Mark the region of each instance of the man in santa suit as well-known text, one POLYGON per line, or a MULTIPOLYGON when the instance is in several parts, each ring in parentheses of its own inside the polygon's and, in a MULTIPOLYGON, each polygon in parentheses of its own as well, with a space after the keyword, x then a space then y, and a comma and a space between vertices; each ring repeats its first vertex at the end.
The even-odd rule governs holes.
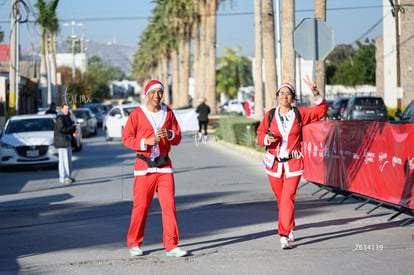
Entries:
POLYGON ((145 93, 147 100, 147 104, 136 108, 131 112, 123 132, 122 138, 124 145, 131 149, 136 150, 137 154, 134 170, 133 205, 129 231, 127 237, 127 243, 130 249, 131 256, 139 256, 144 255, 141 246, 143 241, 146 221, 151 202, 156 192, 162 209, 163 231, 163 243, 167 256, 181 257, 187 255, 187 252, 177 247, 179 240, 179 235, 176 216, 175 197, 175 187, 172 164, 168 154, 172 145, 178 145, 181 140, 181 130, 172 110, 161 103, 164 91, 164 87, 162 83, 156 80, 152 80, 145 86, 145 93))
POLYGON ((294 213, 294 203, 297 189, 301 176, 304 172, 304 167, 301 144, 302 138, 302 127, 308 124, 322 119, 328 110, 327 104, 318 92, 316 84, 308 78, 304 79, 314 95, 314 102, 316 106, 312 107, 300 107, 295 110, 292 104, 295 98, 295 89, 293 85, 289 83, 285 83, 281 84, 276 94, 279 104, 274 111, 274 115, 269 124, 270 111, 267 112, 257 130, 257 140, 260 145, 268 149, 263 161, 271 187, 277 199, 277 203, 279 211, 279 215, 278 234, 280 235, 281 249, 288 249, 293 248, 291 243, 295 240, 293 230, 295 226, 294 213), (302 126, 297 120, 301 120, 302 126))
POLYGON ((254 116, 255 104, 253 100, 253 96, 251 96, 250 95, 249 100, 248 100, 244 102, 244 108, 246 112, 246 117, 252 117, 254 116))

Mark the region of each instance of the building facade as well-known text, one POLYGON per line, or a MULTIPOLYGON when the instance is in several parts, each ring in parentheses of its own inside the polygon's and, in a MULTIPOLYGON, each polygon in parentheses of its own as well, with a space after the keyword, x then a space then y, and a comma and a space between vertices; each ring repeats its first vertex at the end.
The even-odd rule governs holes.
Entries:
POLYGON ((398 2, 401 7, 398 12, 399 24, 399 31, 400 75, 397 74, 397 50, 396 27, 396 21, 394 15, 393 8, 389 0, 383 0, 383 36, 376 39, 377 52, 376 57, 377 62, 376 75, 377 93, 383 97, 387 107, 397 108, 397 99, 401 98, 401 104, 403 108, 409 104, 414 98, 414 28, 412 28, 414 21, 414 0, 404 0, 392 1, 393 3, 398 2), (397 77, 400 77, 400 88, 397 87, 397 77))

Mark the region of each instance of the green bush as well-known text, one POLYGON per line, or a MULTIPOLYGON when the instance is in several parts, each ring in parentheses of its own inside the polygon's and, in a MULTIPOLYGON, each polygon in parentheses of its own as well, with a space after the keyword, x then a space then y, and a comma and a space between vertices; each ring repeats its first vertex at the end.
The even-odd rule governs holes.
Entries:
POLYGON ((260 121, 251 118, 247 118, 242 116, 238 116, 228 115, 230 116, 221 117, 218 122, 218 126, 214 134, 219 138, 227 142, 235 144, 251 146, 256 148, 258 145, 256 139, 256 131, 260 123, 260 121))

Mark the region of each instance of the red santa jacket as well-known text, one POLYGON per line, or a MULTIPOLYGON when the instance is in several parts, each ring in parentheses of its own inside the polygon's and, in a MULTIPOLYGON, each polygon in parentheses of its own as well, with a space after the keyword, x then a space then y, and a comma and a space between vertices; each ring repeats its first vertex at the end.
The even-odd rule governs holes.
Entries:
MULTIPOLYGON (((280 178, 282 175, 282 170, 284 167, 285 171, 286 177, 301 176, 304 172, 304 167, 301 148, 301 128, 292 108, 288 113, 287 116, 291 120, 286 122, 284 129, 279 114, 279 107, 277 107, 269 129, 268 129, 269 117, 269 111, 266 113, 257 130, 257 141, 260 146, 268 146, 268 150, 274 157, 286 158, 291 155, 293 158, 285 162, 274 161, 272 168, 266 167, 266 172, 271 176, 280 178), (276 136, 280 138, 281 142, 275 142, 269 145, 267 132, 268 130, 276 136)), ((316 106, 312 107, 299 107, 298 109, 301 115, 303 126, 319 120, 324 117, 328 109, 327 103, 321 98, 315 102, 316 106)))
MULTIPOLYGON (((156 125, 146 107, 147 106, 136 107, 131 113, 128 119, 123 132, 122 139, 125 146, 129 148, 137 151, 137 154, 140 154, 150 158, 154 146, 143 144, 146 138, 155 137, 157 128, 165 128, 172 132, 172 137, 169 139, 163 137, 158 145, 159 149, 159 155, 163 156, 168 154, 172 145, 178 145, 181 140, 181 129, 172 110, 164 105, 161 105, 162 119, 160 125, 156 125)), ((148 173, 171 173, 173 172, 171 160, 169 160, 167 165, 159 168, 155 167, 148 167, 148 164, 143 160, 137 158, 135 162, 134 175, 144 175, 148 173)))

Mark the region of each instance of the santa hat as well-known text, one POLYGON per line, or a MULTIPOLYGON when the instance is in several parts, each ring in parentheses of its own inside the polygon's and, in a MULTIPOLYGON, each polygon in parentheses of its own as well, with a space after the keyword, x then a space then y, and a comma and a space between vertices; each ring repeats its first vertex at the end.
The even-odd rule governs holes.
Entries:
POLYGON ((295 89, 293 85, 289 83, 282 83, 279 87, 278 91, 277 92, 278 94, 281 88, 286 87, 290 90, 294 98, 295 96, 295 89))
POLYGON ((160 81, 154 80, 152 80, 146 85, 145 90, 145 95, 146 97, 147 93, 154 89, 157 89, 158 88, 162 90, 163 91, 164 91, 164 87, 162 83, 160 81))

